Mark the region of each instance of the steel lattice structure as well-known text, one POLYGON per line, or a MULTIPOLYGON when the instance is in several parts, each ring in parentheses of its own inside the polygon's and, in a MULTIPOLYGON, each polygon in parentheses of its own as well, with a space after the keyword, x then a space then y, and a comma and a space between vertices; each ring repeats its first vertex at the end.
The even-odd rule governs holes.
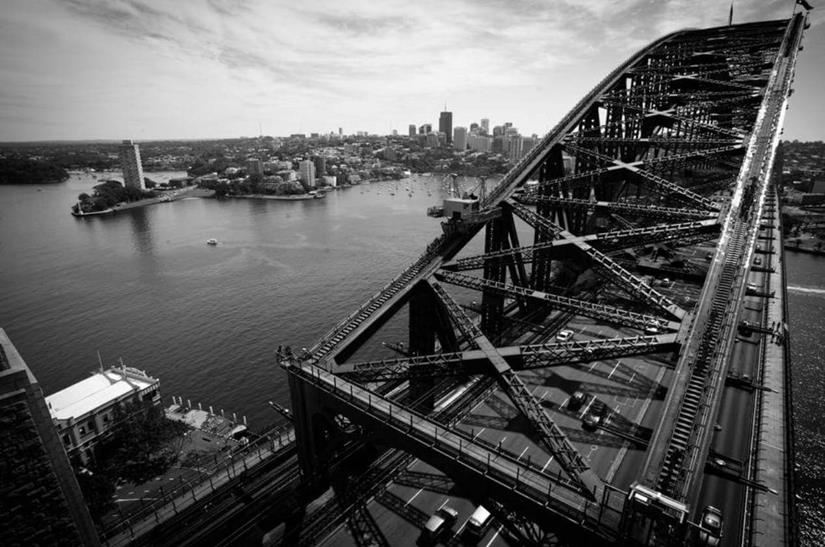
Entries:
MULTIPOLYGON (((660 420, 651 437, 638 481, 669 499, 692 504, 702 483, 712 425, 727 373, 731 334, 766 197, 771 191, 771 171, 805 20, 802 14, 786 20, 677 32, 655 41, 608 75, 480 200, 474 213, 443 222, 444 234, 430 243, 422 256, 301 355, 281 354, 281 363, 289 374, 301 463, 307 477, 321 479, 336 444, 334 417, 343 415, 386 442, 429 461, 499 512, 551 526, 557 531, 576 530, 608 543, 625 536, 635 515, 599 476, 521 379, 523 372, 624 357, 672 352, 674 375, 660 420), (455 427, 463 413, 436 414, 433 405, 442 383, 471 379, 466 394, 502 393, 526 420, 536 441, 550 457, 545 467, 517 458, 455 427), (686 309, 618 261, 617 253, 651 244, 687 242, 718 237, 716 255, 707 272, 698 306, 686 309), (351 363, 352 355, 404 306, 409 308, 409 343, 400 358, 351 363), (562 320, 576 315, 627 332, 617 337, 564 342, 552 340, 562 320), (562 272, 590 270, 601 279, 601 289, 581 290, 562 272), (460 287, 478 292, 480 305, 469 314, 447 287, 460 287), (483 237, 484 254, 460 254, 470 241, 483 237), (605 286, 624 297, 619 303, 600 300, 605 286), (519 241, 529 226, 532 242, 519 241)), ((686 542, 687 529, 677 529, 667 541, 686 542)), ((508 519, 514 533, 527 534, 517 519, 508 519)), ((666 542, 660 529, 648 541, 666 542)))

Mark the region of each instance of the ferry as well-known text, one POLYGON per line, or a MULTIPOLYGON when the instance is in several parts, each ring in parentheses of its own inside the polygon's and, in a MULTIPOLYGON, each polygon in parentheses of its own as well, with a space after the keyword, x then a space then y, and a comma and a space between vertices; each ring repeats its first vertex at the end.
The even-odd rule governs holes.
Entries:
POLYGON ((218 243, 217 239, 213 238, 211 238, 206 241, 207 245, 216 246, 218 243))

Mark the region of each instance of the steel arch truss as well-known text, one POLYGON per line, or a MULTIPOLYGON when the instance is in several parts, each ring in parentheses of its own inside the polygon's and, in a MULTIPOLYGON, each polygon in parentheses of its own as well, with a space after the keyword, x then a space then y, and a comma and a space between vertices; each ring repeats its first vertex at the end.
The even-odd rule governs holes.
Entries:
MULTIPOLYGON (((684 500, 697 484, 696 464, 707 450, 707 435, 697 427, 678 437, 684 446, 675 447, 673 433, 682 424, 707 424, 709 411, 718 408, 718 382, 725 370, 720 356, 708 351, 724 333, 706 329, 696 315, 704 308, 688 309, 635 273, 621 253, 660 243, 680 244, 721 235, 719 246, 729 245, 727 236, 760 215, 764 184, 754 166, 772 158, 774 137, 780 129, 778 112, 787 96, 803 18, 678 32, 651 43, 609 74, 529 152, 477 202, 477 211, 463 220, 446 219, 442 235, 429 243, 420 257, 304 353, 282 352, 280 361, 289 374, 301 463, 308 477, 324 469, 325 446, 315 430, 316 416, 335 411, 381 435, 383 439, 439 466, 455 482, 508 502, 533 519, 557 519, 584 529, 601 538, 616 539, 620 523, 592 501, 608 490, 567 436, 524 385, 522 371, 671 351, 679 358, 673 374, 689 377, 690 385, 705 396, 700 405, 686 406, 678 385, 667 390, 666 411, 649 445, 643 481, 684 500), (531 465, 455 428, 466 399, 445 419, 433 405, 436 395, 466 379, 481 378, 505 394, 528 423, 537 442, 555 461, 549 470, 531 465), (352 360, 357 351, 402 308, 409 310, 409 342, 395 359, 352 360), (574 315, 622 332, 611 338, 554 342, 556 331, 574 315), (592 271, 600 283, 588 289, 576 281, 592 271), (472 240, 482 239, 483 251, 464 252, 472 240), (710 356, 702 367, 690 360, 694 355, 710 356), (478 295, 470 305, 466 290, 478 295)), ((702 288, 701 302, 720 302, 721 288, 711 279, 702 288)), ((730 280, 738 267, 721 251, 730 280)))

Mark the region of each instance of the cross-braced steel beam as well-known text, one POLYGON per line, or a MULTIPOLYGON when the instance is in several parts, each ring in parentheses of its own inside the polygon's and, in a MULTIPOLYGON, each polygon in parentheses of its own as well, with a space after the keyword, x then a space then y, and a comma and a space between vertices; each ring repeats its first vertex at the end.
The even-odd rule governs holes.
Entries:
POLYGON ((596 476, 563 432, 546 413, 543 408, 496 348, 474 323, 467 317, 463 310, 438 283, 433 282, 433 287, 453 317, 457 326, 471 338, 477 346, 482 351, 496 373, 498 382, 514 404, 527 419, 537 434, 542 445, 554 456, 573 482, 579 485, 583 495, 595 497, 602 481, 596 476))

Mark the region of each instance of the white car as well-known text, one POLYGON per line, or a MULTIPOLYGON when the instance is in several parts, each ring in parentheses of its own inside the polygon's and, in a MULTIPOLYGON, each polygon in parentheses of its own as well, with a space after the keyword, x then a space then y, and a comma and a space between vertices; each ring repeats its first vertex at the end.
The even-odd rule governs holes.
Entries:
POLYGON ((557 334, 556 339, 559 342, 566 342, 572 339, 574 334, 573 331, 565 329, 561 331, 557 334))

